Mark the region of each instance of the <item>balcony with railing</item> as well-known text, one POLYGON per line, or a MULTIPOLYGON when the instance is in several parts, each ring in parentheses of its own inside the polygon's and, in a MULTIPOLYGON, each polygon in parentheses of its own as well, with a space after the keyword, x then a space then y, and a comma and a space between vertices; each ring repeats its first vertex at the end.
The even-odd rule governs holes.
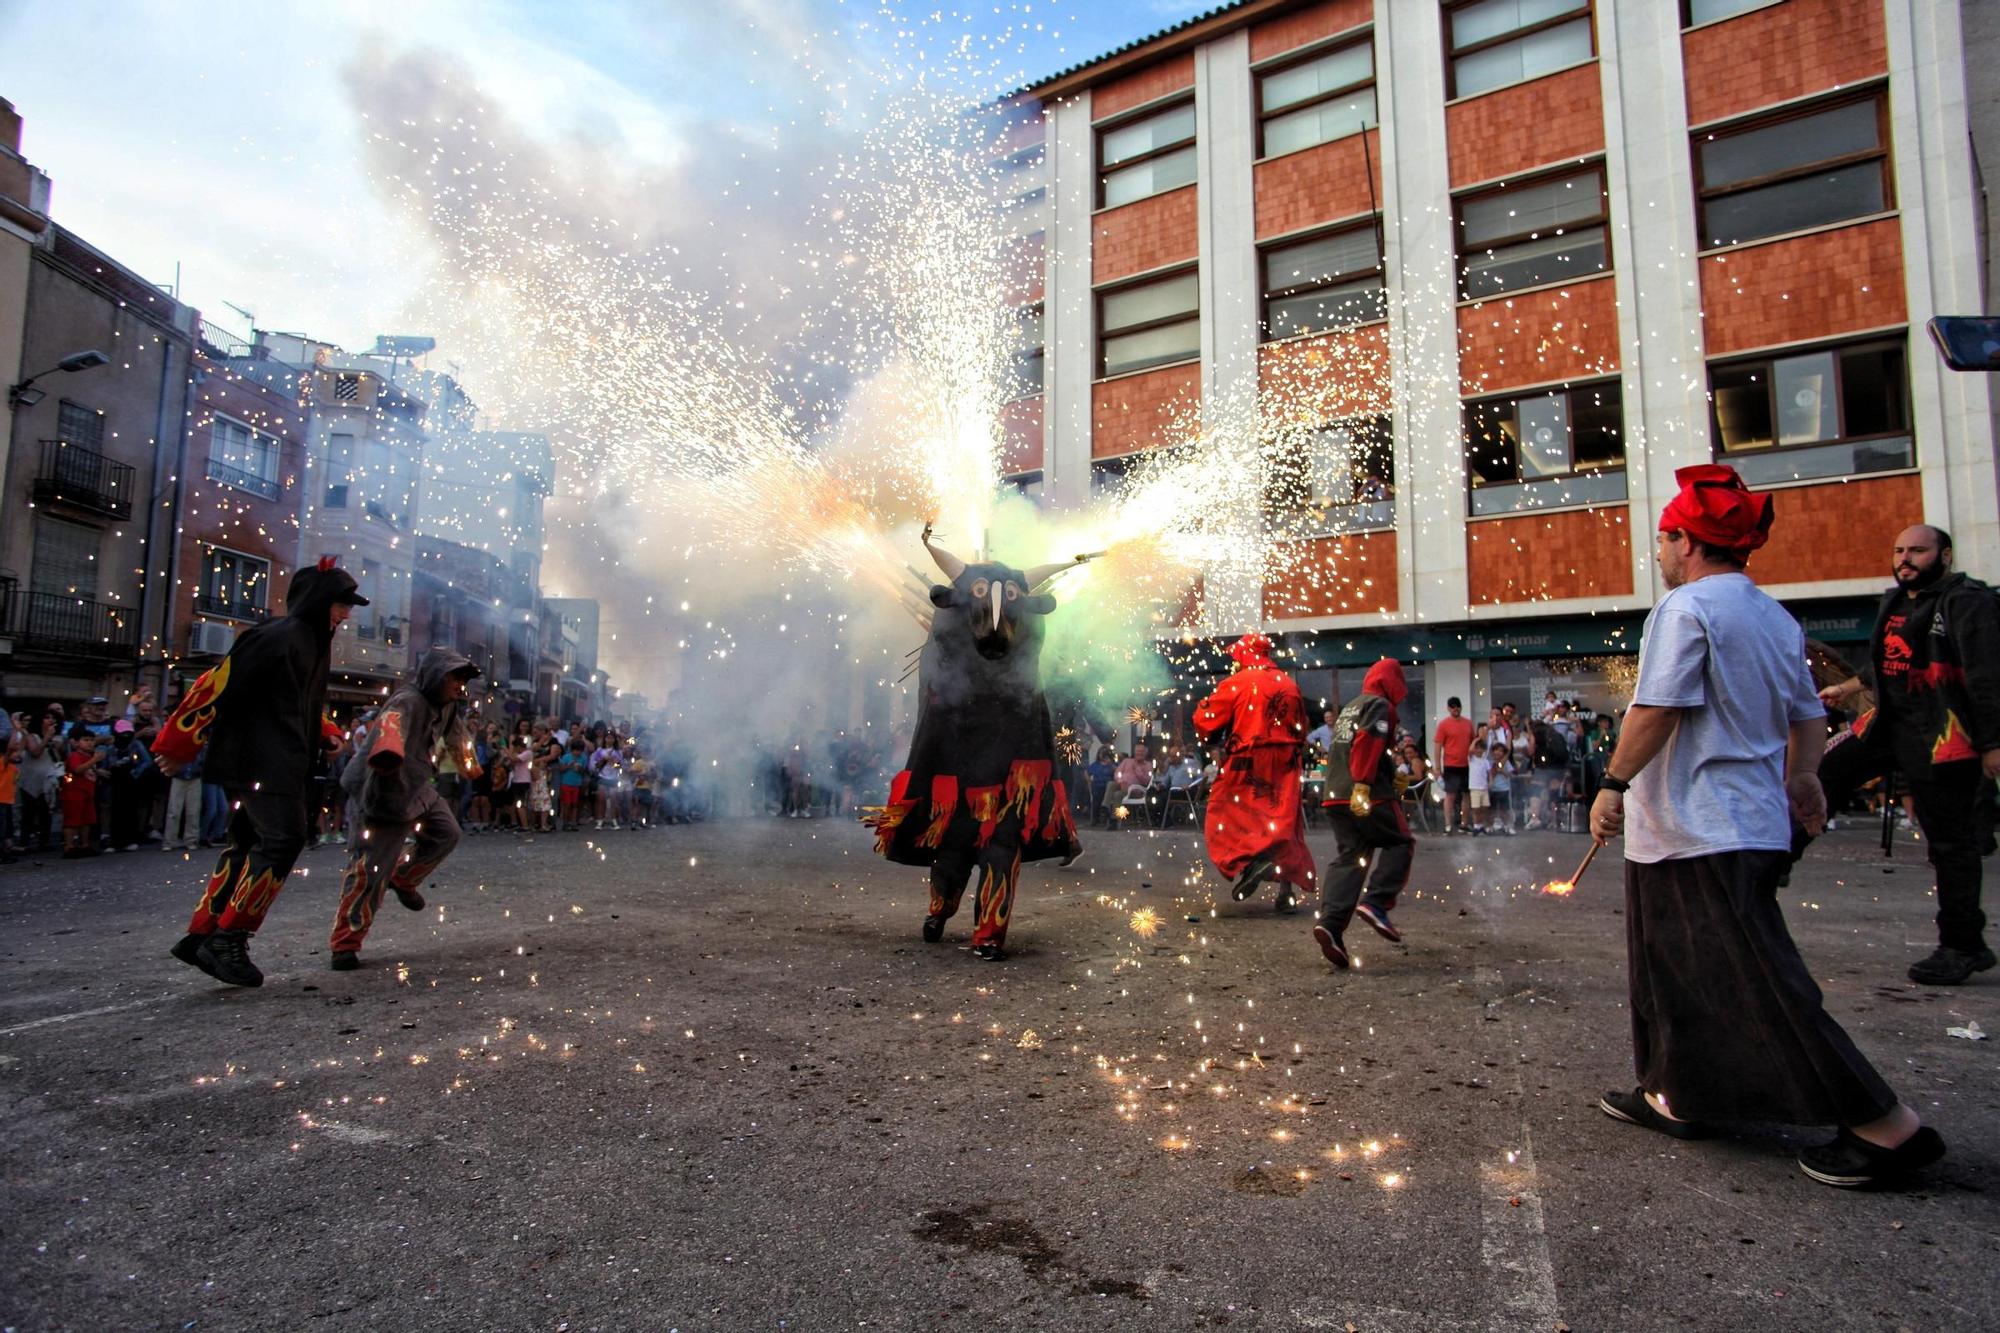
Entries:
POLYGON ((194 599, 196 611, 201 614, 246 621, 261 621, 268 617, 268 609, 264 606, 256 605, 242 598, 233 599, 199 592, 194 599))
POLYGON ((236 467, 211 459, 206 465, 206 475, 208 479, 261 497, 268 500, 278 500, 282 491, 282 485, 278 480, 265 478, 236 467))
POLYGON ((102 658, 127 658, 136 651, 138 618, 137 608, 102 603, 68 594, 27 592, 12 584, 0 586, 0 633, 13 639, 17 650, 35 650, 74 656, 102 658))
POLYGON ((60 440, 42 440, 40 465, 33 481, 32 494, 36 503, 59 503, 119 520, 130 518, 136 486, 136 470, 103 455, 60 440))

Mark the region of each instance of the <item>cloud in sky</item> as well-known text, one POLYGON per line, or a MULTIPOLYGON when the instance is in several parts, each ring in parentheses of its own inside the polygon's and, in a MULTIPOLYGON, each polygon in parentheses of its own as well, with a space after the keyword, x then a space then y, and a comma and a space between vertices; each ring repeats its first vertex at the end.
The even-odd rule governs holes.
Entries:
MULTIPOLYGON (((254 311, 256 323, 366 349, 378 333, 431 334, 439 250, 392 186, 411 177, 412 149, 447 142, 464 161, 490 154, 556 191, 570 223, 615 217, 639 251, 674 250, 687 290, 742 309, 748 340, 803 378, 816 338, 842 337, 838 321, 799 322, 815 291, 807 224, 826 163, 861 138, 885 84, 918 76, 983 78, 986 94, 1110 48, 1189 14, 1056 0, 1013 0, 972 13, 820 0, 708 0, 698 5, 518 0, 357 0, 337 6, 207 3, 196 20, 171 0, 59 6, 0 0, 0 39, 18 58, 0 90, 26 120, 23 154, 53 176, 56 219, 152 281, 180 283, 181 296, 227 330, 250 331, 231 304, 254 311)), ((619 528, 580 496, 560 506, 549 563, 553 584, 574 580, 618 598, 603 582, 618 550, 619 528)), ((606 663, 622 681, 642 689, 659 646, 650 633, 624 635, 606 663)), ((490 407, 505 395, 481 394, 473 367, 467 385, 490 407)))

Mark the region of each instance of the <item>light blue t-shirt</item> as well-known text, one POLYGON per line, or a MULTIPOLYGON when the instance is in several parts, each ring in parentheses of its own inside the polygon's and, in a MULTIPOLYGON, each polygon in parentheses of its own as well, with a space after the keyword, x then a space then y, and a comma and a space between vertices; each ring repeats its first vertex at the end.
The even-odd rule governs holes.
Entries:
POLYGON ((1737 850, 1784 850, 1790 847, 1789 806, 1783 783, 1790 724, 1824 717, 1807 665, 1803 630, 1786 611, 1742 573, 1705 576, 1669 592, 1646 619, 1633 704, 1683 709, 1678 725, 1661 753, 1633 780, 1626 802, 1625 858, 1643 864, 1737 850))

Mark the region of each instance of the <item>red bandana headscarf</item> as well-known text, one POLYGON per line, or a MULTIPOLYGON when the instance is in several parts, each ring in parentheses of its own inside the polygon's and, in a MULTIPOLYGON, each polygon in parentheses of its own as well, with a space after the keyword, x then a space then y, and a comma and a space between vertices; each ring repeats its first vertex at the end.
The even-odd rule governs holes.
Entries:
POLYGON ((1272 666, 1271 655, 1273 647, 1271 640, 1264 634, 1254 631, 1243 636, 1229 648, 1229 655, 1243 669, 1272 666))
POLYGON ((1702 542, 1746 556, 1767 542, 1774 515, 1769 495, 1751 492, 1733 468, 1718 463, 1679 468, 1674 475, 1682 489, 1663 510, 1658 529, 1663 532, 1681 531, 1702 542))

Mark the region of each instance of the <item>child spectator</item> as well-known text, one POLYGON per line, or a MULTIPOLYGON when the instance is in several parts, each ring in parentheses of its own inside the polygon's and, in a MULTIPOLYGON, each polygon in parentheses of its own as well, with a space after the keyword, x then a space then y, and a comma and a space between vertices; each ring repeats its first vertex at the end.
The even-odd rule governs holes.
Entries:
POLYGON ((169 852, 194 850, 202 842, 203 806, 203 764, 206 754, 205 746, 192 762, 182 766, 170 780, 169 795, 161 850, 169 852))
POLYGON ((587 778, 588 760, 585 741, 579 736, 573 738, 560 764, 560 805, 561 825, 564 831, 577 831, 580 825, 582 799, 587 778))
POLYGON ((552 832, 554 809, 550 767, 552 753, 556 753, 545 726, 537 725, 530 748, 531 774, 529 801, 532 827, 541 832, 552 832))
POLYGON ((1511 785, 1509 772, 1510 752, 1507 744, 1495 743, 1489 749, 1489 782, 1491 822, 1496 831, 1511 836, 1514 832, 1510 794, 1511 785))
POLYGON ((96 736, 81 722, 71 732, 61 793, 61 810, 63 823, 64 859, 74 859, 98 854, 97 823, 98 816, 96 736))
POLYGON ((1469 758, 1468 795, 1471 822, 1471 834, 1478 835, 1485 833, 1490 805, 1491 776, 1493 767, 1489 749, 1475 750, 1469 758))

